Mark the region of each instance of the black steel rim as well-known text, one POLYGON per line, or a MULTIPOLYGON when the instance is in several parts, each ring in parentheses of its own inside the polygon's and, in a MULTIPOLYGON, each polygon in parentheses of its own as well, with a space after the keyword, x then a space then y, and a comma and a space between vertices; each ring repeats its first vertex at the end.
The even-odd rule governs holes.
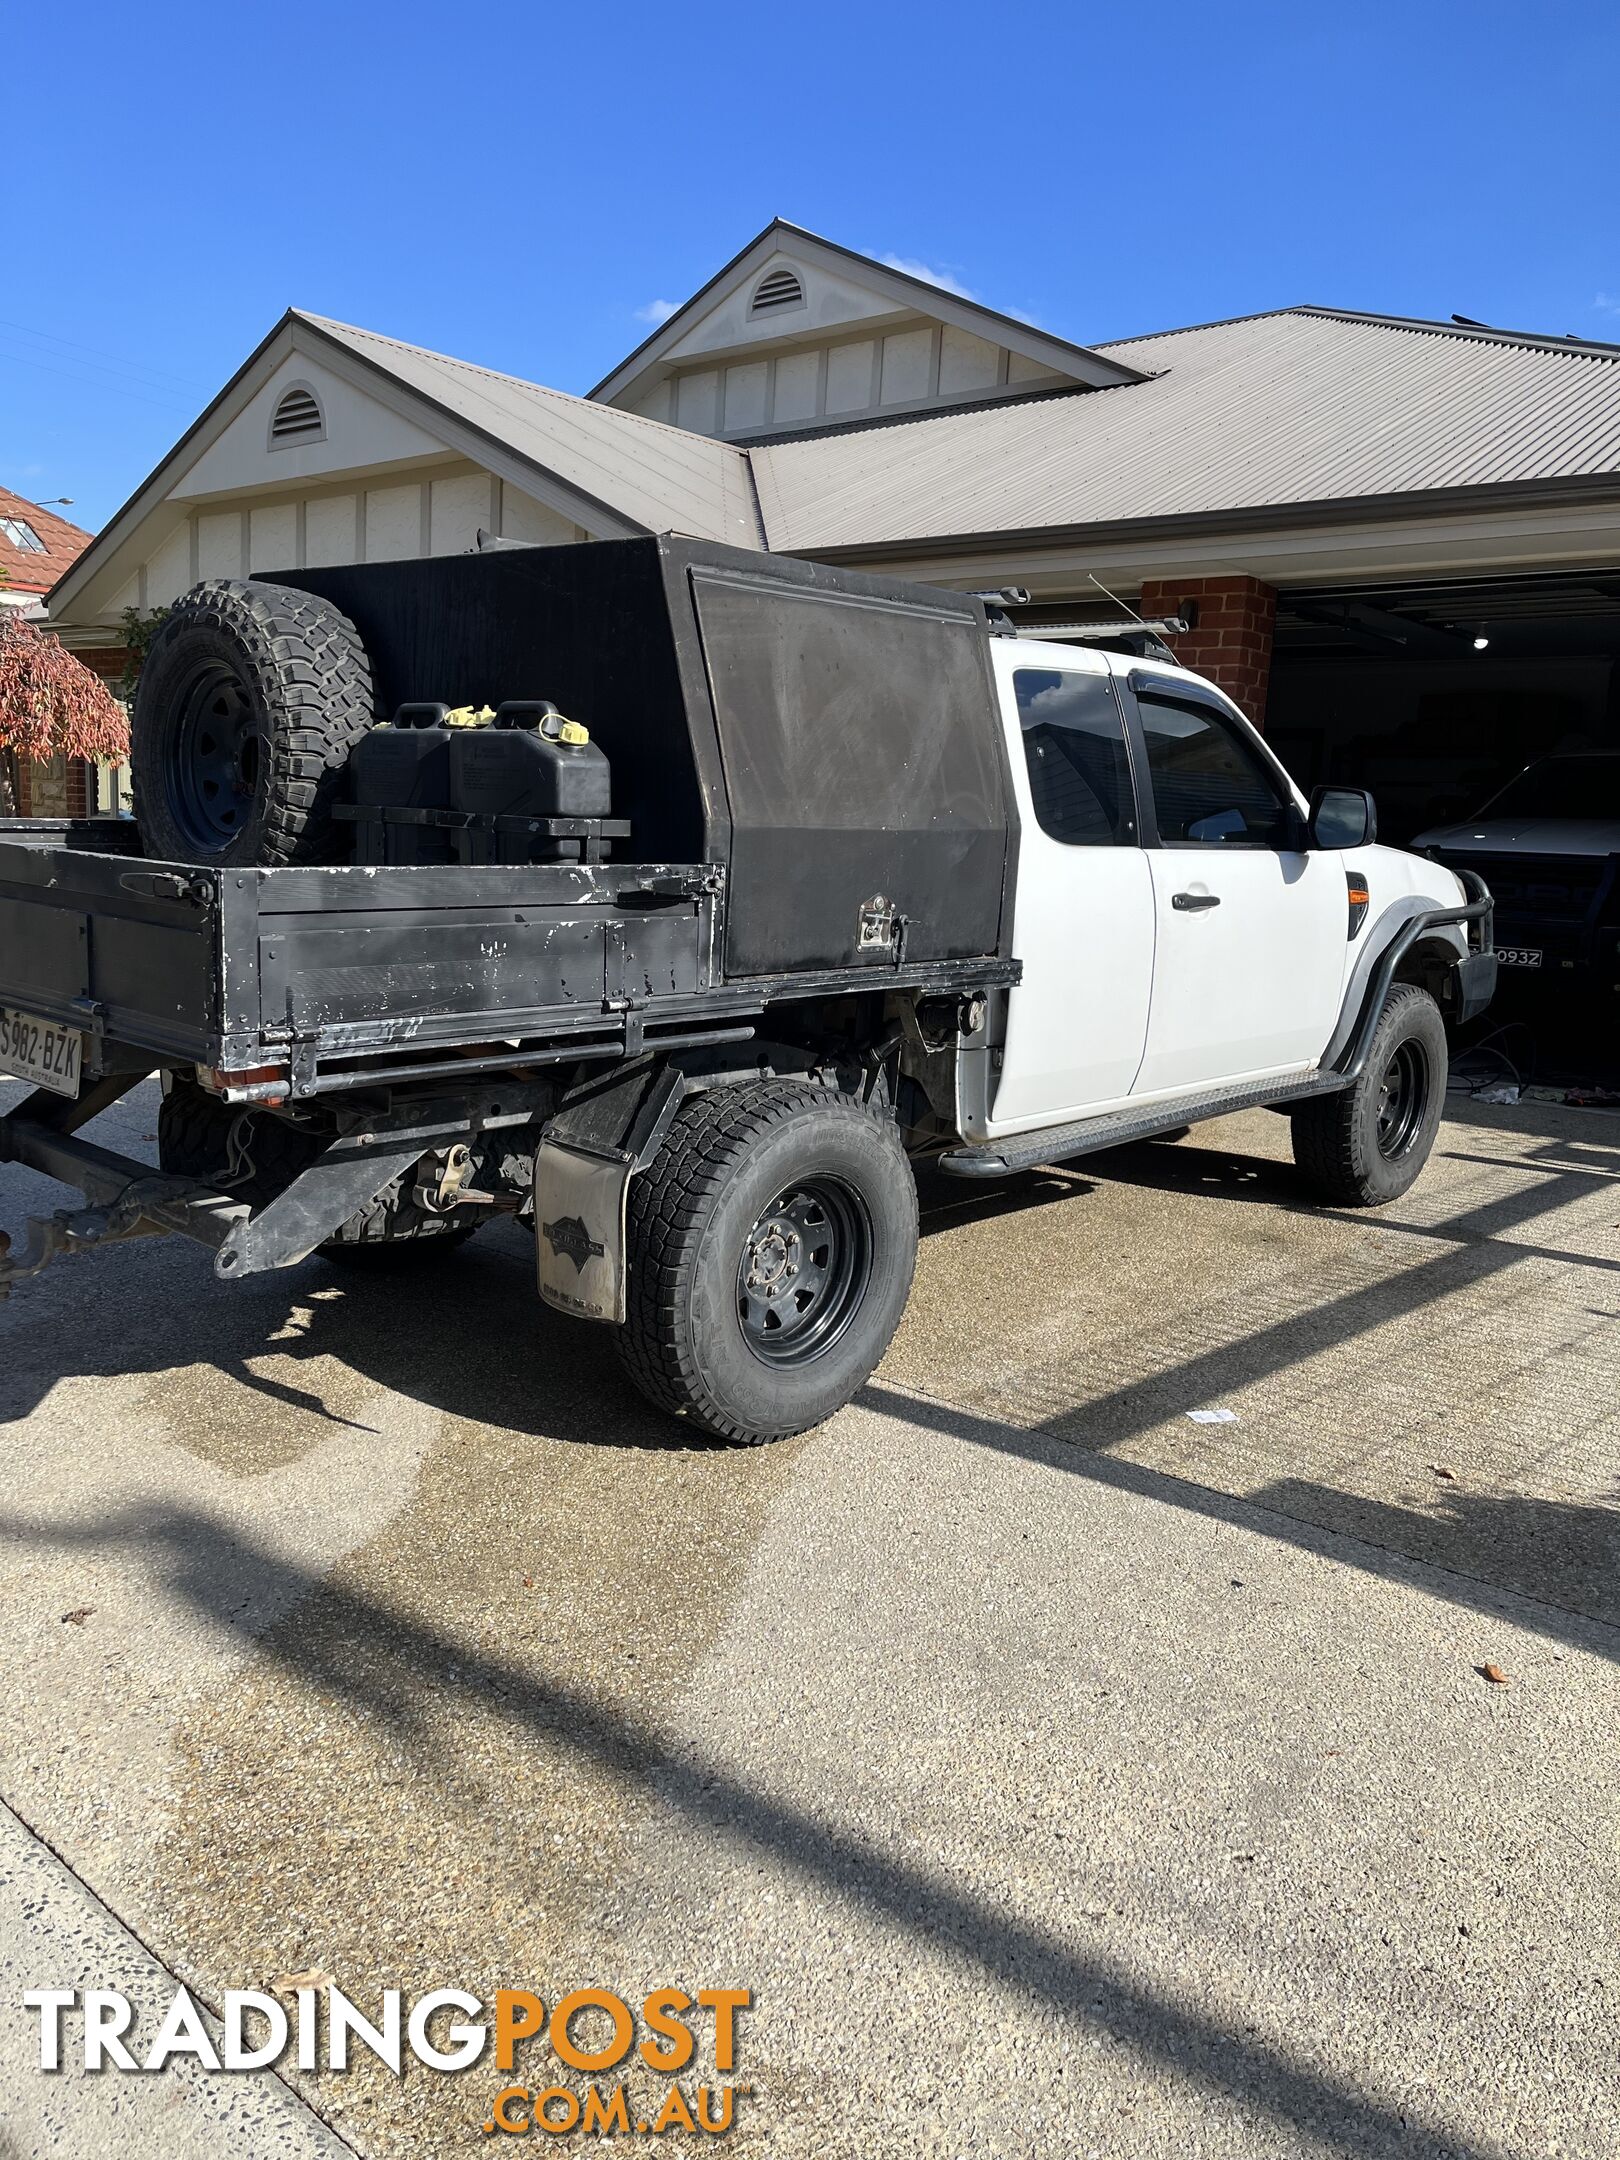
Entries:
POLYGON ((841 1181, 825 1177, 798 1181, 778 1195, 756 1221, 745 1240, 737 1275, 738 1312, 745 1341, 760 1360, 779 1367, 804 1364, 826 1352, 844 1333, 862 1301, 872 1268, 873 1240, 870 1217, 861 1196, 841 1181))
POLYGON ((1379 1087, 1377 1118, 1377 1142, 1380 1154, 1387 1160, 1395 1160, 1406 1154, 1415 1143, 1422 1125, 1428 1097, 1428 1061, 1419 1043, 1409 1040, 1398 1045, 1385 1068, 1379 1087))
POLYGON ((244 684, 224 662, 206 662, 193 671, 181 687, 176 702, 170 755, 166 763, 170 814, 189 844, 202 853, 221 852, 244 830, 253 813, 267 747, 244 684))

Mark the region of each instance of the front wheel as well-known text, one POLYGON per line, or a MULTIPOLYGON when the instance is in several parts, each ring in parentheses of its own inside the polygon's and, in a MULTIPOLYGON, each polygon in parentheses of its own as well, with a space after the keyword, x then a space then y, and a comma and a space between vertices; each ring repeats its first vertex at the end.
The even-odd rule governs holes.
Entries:
POLYGON ((1442 1116, 1449 1068, 1444 1023, 1435 1001, 1419 987, 1403 984, 1393 987, 1376 1028, 1369 1055, 1358 1080, 1342 1092, 1308 1101, 1292 1112, 1293 1150, 1298 1167, 1321 1197, 1342 1207, 1371 1207, 1392 1201, 1410 1189, 1429 1158, 1442 1116))
POLYGON ((720 1438, 755 1443, 785 1437, 822 1422, 857 1393, 884 1354, 909 1296, 918 1239, 915 1183, 894 1125, 833 1091, 803 1083, 779 1081, 711 1091, 684 1107, 657 1159, 632 1184, 628 1212, 628 1295, 619 1349, 629 1377, 650 1400, 720 1438))

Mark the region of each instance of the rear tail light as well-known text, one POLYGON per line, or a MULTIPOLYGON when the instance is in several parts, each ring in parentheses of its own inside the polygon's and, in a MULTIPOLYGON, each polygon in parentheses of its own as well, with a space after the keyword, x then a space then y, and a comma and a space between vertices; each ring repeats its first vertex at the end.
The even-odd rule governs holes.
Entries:
POLYGON ((287 1100, 290 1090, 289 1070, 283 1063, 256 1067, 230 1070, 200 1066, 196 1068, 196 1077, 203 1088, 222 1097, 228 1103, 268 1102, 278 1104, 287 1100))

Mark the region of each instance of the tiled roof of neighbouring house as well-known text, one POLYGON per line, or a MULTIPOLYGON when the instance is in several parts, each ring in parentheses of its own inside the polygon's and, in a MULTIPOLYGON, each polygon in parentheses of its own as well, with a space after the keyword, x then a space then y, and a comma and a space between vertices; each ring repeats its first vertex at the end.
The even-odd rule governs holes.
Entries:
POLYGON ((47 509, 0 486, 0 584, 13 591, 45 593, 91 543, 92 535, 47 509), (43 547, 30 546, 26 536, 31 533, 43 547), (17 528, 17 538, 8 527, 17 528))

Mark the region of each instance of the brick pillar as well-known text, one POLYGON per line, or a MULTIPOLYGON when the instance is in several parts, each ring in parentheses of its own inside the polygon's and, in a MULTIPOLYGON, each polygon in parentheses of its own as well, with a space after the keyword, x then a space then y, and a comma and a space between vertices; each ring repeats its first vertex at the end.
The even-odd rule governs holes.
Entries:
MULTIPOLYGON (((128 648, 110 647, 92 647, 77 652, 74 656, 115 691, 132 657, 128 648)), ((95 801, 94 768, 88 763, 74 761, 67 768, 67 816, 76 818, 91 815, 95 801)))
POLYGON ((1196 619, 1192 630, 1171 642, 1180 662, 1216 683, 1257 726, 1263 727, 1275 622, 1276 590, 1247 575, 1214 576, 1144 581, 1138 606, 1145 617, 1182 614, 1196 619))

